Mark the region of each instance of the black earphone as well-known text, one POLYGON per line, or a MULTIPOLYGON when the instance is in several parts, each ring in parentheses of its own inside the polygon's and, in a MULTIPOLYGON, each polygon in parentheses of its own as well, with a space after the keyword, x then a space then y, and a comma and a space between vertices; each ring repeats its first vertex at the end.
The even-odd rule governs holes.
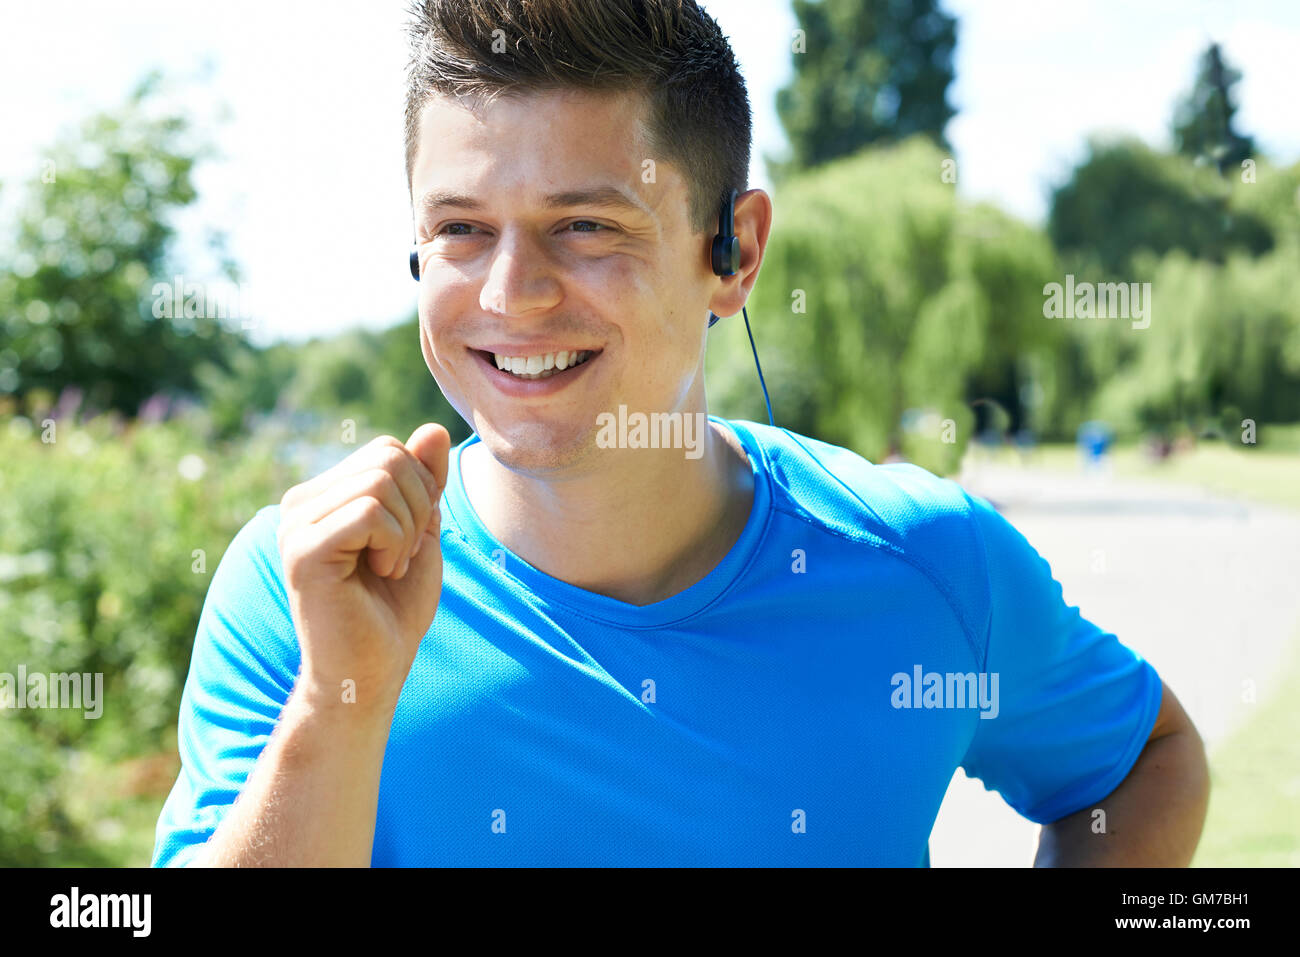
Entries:
MULTIPOLYGON (((741 256, 740 243, 734 232, 734 205, 738 194, 735 189, 729 189, 722 204, 719 219, 719 231, 712 240, 711 251, 711 265, 715 274, 721 276, 735 275, 739 268, 741 256)), ((742 305, 742 310, 767 408, 770 423, 774 428, 774 419, 771 406, 746 311, 742 305)), ((420 280, 418 250, 412 250, 410 254, 410 268, 412 276, 416 281, 420 280)), ((710 311, 708 325, 709 329, 721 318, 710 311)))
MULTIPOLYGON (((734 206, 738 194, 735 189, 728 189, 720 211, 718 233, 713 239, 711 249, 711 261, 714 274, 721 276, 735 275, 738 271, 741 257, 740 243, 734 232, 734 206)), ((761 387, 763 392, 770 424, 775 427, 773 412, 763 376, 746 310, 742 305, 742 312, 754 356, 761 387)), ((710 310, 708 328, 712 327, 720 318, 710 310)))
POLYGON ((734 206, 737 193, 736 189, 730 189, 722 205, 719 220, 719 231, 712 241, 711 258, 713 271, 720 276, 734 275, 740 266, 741 250, 738 238, 734 235, 734 206))

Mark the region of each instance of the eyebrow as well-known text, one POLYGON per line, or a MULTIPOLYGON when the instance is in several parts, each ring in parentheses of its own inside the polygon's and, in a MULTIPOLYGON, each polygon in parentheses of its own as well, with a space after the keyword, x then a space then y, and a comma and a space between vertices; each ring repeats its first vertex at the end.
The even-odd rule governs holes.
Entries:
MULTIPOLYGON (((599 186, 570 190, 551 194, 543 198, 544 207, 550 209, 568 208, 578 206, 611 208, 638 212, 656 219, 654 212, 641 201, 613 186, 599 186)), ((427 216, 445 209, 483 210, 484 204, 472 196, 449 190, 435 188, 424 194, 418 207, 422 216, 427 216)))

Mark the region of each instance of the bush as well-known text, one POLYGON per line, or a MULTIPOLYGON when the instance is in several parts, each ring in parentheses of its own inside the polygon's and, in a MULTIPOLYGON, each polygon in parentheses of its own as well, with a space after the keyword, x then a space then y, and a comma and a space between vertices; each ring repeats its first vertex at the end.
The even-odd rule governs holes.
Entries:
POLYGON ((265 434, 232 446, 206 443, 207 422, 198 417, 126 427, 103 416, 82 425, 63 419, 49 427, 18 416, 0 420, 0 460, 5 461, 0 504, 0 672, 99 673, 103 675, 102 717, 87 720, 82 710, 0 709, 0 763, 6 777, 0 804, 0 865, 147 863, 152 834, 138 829, 125 835, 116 814, 150 827, 161 806, 160 777, 146 794, 132 794, 140 762, 162 755, 172 765, 177 711, 199 614, 210 578, 231 538, 260 506, 276 501, 296 479, 294 465, 279 460, 272 437, 265 434), (130 840, 114 852, 113 837, 130 840), (95 794, 92 811, 84 795, 95 794))

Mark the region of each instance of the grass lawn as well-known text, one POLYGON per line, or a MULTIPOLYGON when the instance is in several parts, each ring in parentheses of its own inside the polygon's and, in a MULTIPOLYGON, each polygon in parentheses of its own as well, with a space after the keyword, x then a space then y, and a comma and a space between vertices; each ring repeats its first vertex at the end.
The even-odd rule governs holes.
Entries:
POLYGON ((1248 723, 1216 747, 1210 755, 1212 788, 1207 823, 1192 866, 1261 867, 1300 867, 1300 653, 1294 653, 1286 678, 1248 723))
MULTIPOLYGON (((1161 462, 1151 461, 1137 444, 1119 445, 1110 454, 1115 477, 1163 481, 1197 486, 1222 495, 1300 509, 1300 445, 1295 427, 1270 427, 1267 432, 1261 432, 1263 445, 1251 446, 1209 440, 1200 442, 1193 450, 1175 454, 1161 462)), ((1082 461, 1075 445, 1064 444, 1042 444, 1025 461, 1030 465, 1058 471, 1079 472, 1082 461)), ((994 454, 994 461, 1010 463, 1021 461, 1012 449, 1003 449, 994 454)))

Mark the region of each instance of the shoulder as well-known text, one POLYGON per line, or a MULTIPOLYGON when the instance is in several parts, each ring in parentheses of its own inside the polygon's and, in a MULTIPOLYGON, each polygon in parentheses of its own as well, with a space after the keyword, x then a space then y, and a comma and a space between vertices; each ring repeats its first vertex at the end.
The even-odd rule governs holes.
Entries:
POLYGON ((239 645, 250 653, 271 661, 296 657, 297 647, 277 537, 281 507, 277 504, 262 507, 239 529, 222 555, 211 580, 200 619, 197 641, 201 646, 214 645, 227 650, 239 645))
POLYGON ((982 504, 954 482, 907 463, 880 465, 871 462, 852 450, 778 428, 751 422, 739 422, 754 438, 764 454, 762 466, 771 480, 775 507, 794 512, 849 537, 873 536, 892 546, 924 553, 964 543, 971 547, 980 544, 973 519, 982 504))
POLYGON ((990 516, 997 517, 992 507, 957 484, 910 463, 875 464, 851 450, 767 424, 727 421, 748 431, 762 452, 762 466, 771 483, 774 509, 794 515, 838 535, 890 553, 921 571, 949 600, 975 642, 981 641, 988 614, 989 592, 984 530, 990 516))
POLYGON ((228 567, 231 572, 253 573, 268 580, 281 581, 283 577, 277 537, 280 517, 280 504, 270 504, 262 507, 243 525, 235 535, 222 558, 222 565, 228 567))

